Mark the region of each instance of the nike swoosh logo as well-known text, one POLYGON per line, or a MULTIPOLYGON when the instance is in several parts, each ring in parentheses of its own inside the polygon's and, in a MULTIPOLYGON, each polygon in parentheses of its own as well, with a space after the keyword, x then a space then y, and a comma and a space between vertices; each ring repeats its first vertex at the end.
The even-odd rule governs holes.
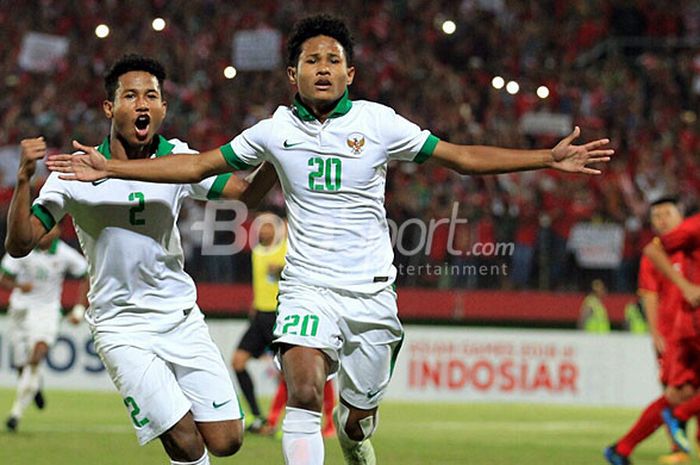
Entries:
POLYGON ((371 399, 381 392, 381 390, 372 391, 370 390, 366 393, 368 399, 371 399))
POLYGON ((104 179, 97 180, 92 182, 93 185, 96 186, 107 181, 109 179, 107 178, 102 178, 104 179))
POLYGON ((294 147, 303 143, 304 142, 289 143, 286 139, 283 144, 284 148, 290 148, 294 147))
POLYGON ((215 401, 213 402, 212 403, 213 408, 217 409, 227 404, 233 400, 231 399, 228 400, 222 403, 217 404, 215 401))

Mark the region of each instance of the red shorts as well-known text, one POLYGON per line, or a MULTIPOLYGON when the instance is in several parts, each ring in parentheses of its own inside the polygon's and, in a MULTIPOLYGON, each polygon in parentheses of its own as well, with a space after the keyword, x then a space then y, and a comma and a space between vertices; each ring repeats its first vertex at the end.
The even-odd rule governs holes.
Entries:
POLYGON ((690 384, 695 387, 700 387, 700 338, 684 338, 671 341, 669 341, 663 359, 663 364, 662 377, 665 371, 668 378, 666 384, 675 387, 679 387, 685 384, 690 384))

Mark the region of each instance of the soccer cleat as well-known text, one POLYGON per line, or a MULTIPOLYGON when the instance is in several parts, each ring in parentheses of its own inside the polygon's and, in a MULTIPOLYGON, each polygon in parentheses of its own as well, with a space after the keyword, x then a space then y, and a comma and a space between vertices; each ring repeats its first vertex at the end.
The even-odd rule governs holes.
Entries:
POLYGON ((659 457, 658 462, 661 465, 668 465, 681 464, 690 463, 691 459, 690 455, 684 452, 678 451, 677 452, 673 452, 659 457))
POLYGON ((41 410, 43 410, 45 407, 46 402, 45 401, 42 390, 39 390, 34 397, 34 402, 37 408, 41 410))
POLYGON ((256 417, 247 428, 246 430, 251 433, 255 434, 259 434, 262 430, 265 425, 266 425, 267 421, 264 417, 256 417))
POLYGON ((667 407, 663 409, 661 416, 669 431, 671 437, 674 443, 682 452, 689 453, 690 451, 690 445, 682 423, 679 419, 674 416, 670 407, 667 407))
POLYGON ((10 432, 16 432, 19 421, 17 417, 13 416, 11 416, 7 418, 6 424, 7 430, 10 432))
POLYGON ((623 456, 616 451, 616 445, 614 444, 604 449, 604 456, 610 465, 631 465, 631 462, 628 457, 623 456))

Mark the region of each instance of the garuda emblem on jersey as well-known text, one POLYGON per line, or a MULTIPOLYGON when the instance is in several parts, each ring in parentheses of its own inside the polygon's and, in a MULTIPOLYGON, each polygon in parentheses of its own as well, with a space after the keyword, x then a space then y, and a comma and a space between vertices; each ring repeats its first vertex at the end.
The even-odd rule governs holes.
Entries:
POLYGON ((348 148, 349 146, 352 151, 353 155, 359 155, 363 150, 366 141, 364 135, 360 133, 353 133, 348 136, 347 141, 348 148))

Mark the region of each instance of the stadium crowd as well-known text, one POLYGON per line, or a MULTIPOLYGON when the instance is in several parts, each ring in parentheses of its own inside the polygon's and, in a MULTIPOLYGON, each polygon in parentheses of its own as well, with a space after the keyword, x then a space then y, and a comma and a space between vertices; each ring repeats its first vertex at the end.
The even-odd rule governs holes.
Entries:
MULTIPOLYGON (((343 13, 355 34, 357 78, 351 89, 351 98, 378 100, 440 137, 453 142, 521 147, 550 147, 562 136, 559 132, 526 130, 522 123, 524 115, 563 115, 581 127, 584 140, 610 136, 618 153, 602 177, 565 176, 552 172, 465 178, 429 165, 401 164, 388 171, 386 203, 388 216, 397 226, 397 265, 434 265, 433 273, 399 275, 399 283, 419 286, 566 289, 583 289, 594 275, 604 278, 613 290, 627 292, 636 287, 636 269, 642 245, 651 237, 647 219, 649 202, 664 194, 678 193, 689 210, 700 207, 700 132, 697 117, 700 110, 700 6, 696 1, 656 2, 651 0, 447 1, 421 0, 346 1, 154 1, 145 8, 143 2, 78 0, 71 2, 31 0, 32 8, 0 8, 0 39, 7 45, 0 50, 0 146, 13 146, 25 137, 43 134, 54 149, 67 150, 72 139, 97 145, 108 132, 108 122, 96 112, 105 96, 95 90, 108 63, 130 50, 158 57, 168 67, 170 84, 164 89, 169 105, 164 134, 185 139, 194 147, 205 150, 225 143, 243 129, 271 114, 278 105, 290 103, 292 95, 281 64, 276 70, 239 72, 235 79, 227 80, 222 72, 231 62, 231 45, 235 31, 263 28, 278 29, 284 37, 295 20, 312 11, 343 13), (624 233, 621 261, 613 269, 583 270, 567 246, 572 228, 579 222, 619 225, 624 233), (23 38, 28 30, 69 38, 70 50, 51 73, 27 72, 17 64, 23 38), (438 272, 454 265, 475 266, 506 262, 507 275, 438 272), (471 251, 476 243, 516 243, 508 254, 456 254, 450 250, 471 251), (518 81, 521 90, 514 95, 492 86, 493 76, 518 81), (427 235, 415 224, 445 218, 469 220, 438 225, 427 235), (105 39, 95 38, 95 25, 105 22, 112 30, 105 39), (160 15, 169 22, 162 32, 152 30, 151 19, 160 15), (440 26, 449 18, 457 24, 454 34, 445 34, 440 26), (534 90, 543 85, 549 89, 547 98, 539 98, 534 90)), ((183 213, 182 232, 188 254, 188 268, 195 279, 230 282, 249 280, 249 255, 207 256, 200 253, 201 235, 190 226, 203 217, 201 204, 189 203, 183 213)), ((5 173, 0 199, 4 216, 12 190, 12 173, 5 173)), ((279 190, 267 199, 276 208, 283 204, 279 190)))

